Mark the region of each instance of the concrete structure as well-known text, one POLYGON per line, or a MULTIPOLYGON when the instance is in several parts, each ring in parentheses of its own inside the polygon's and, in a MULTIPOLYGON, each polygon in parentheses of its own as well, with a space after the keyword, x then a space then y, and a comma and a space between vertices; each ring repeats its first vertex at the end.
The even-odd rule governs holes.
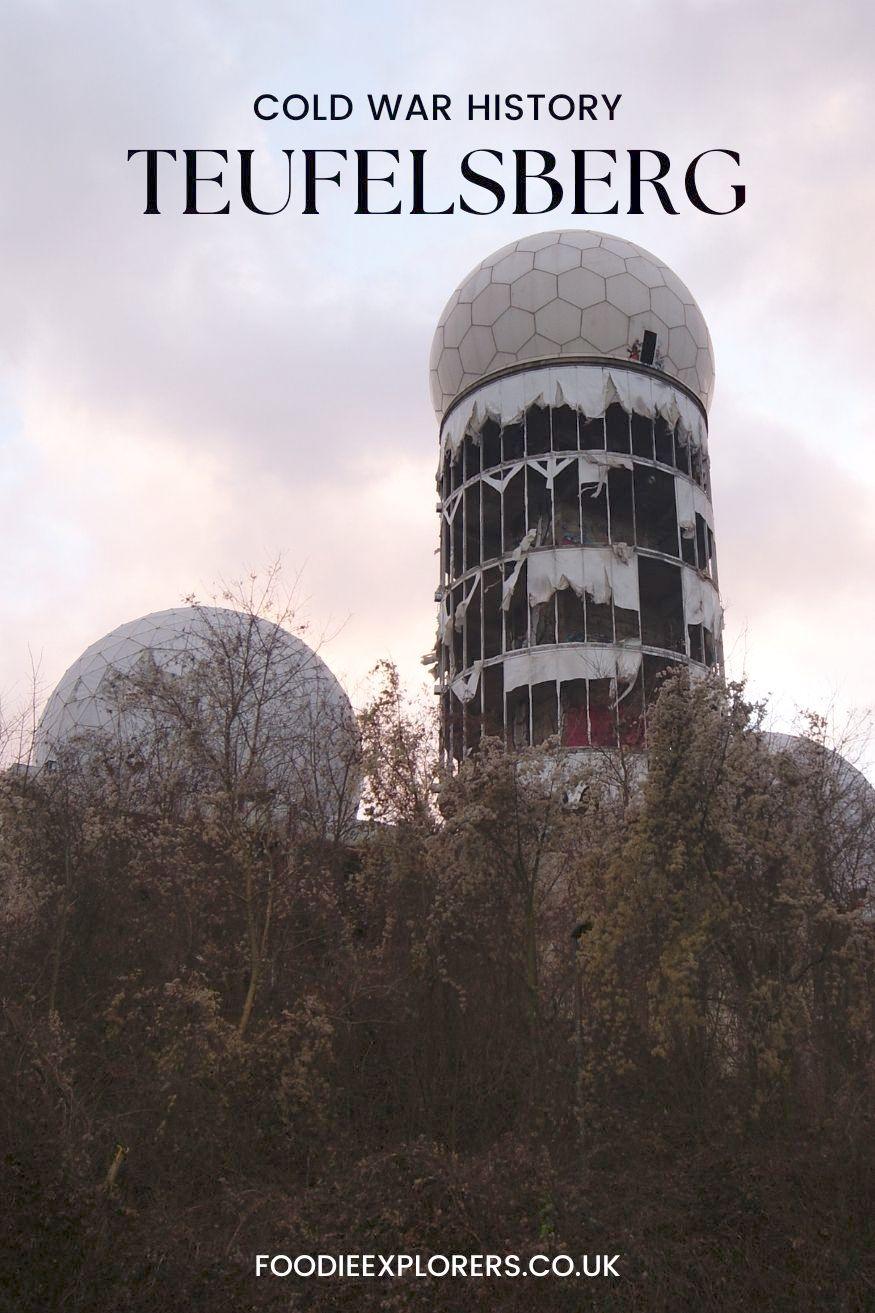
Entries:
POLYGON ((441 315, 431 354, 431 387, 440 428, 439 507, 441 530, 437 669, 445 754, 458 760, 486 734, 504 735, 513 746, 539 742, 558 732, 568 748, 643 745, 647 707, 662 671, 678 662, 701 674, 721 663, 721 608, 718 594, 706 420, 715 372, 707 325, 689 290, 662 261, 631 242, 590 231, 557 231, 522 239, 488 257, 460 284, 441 315))

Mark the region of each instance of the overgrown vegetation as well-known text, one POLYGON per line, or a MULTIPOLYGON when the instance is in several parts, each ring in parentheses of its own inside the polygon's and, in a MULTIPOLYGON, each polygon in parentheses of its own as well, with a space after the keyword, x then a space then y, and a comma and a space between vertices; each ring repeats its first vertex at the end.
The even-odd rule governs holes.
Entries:
POLYGON ((816 724, 804 753, 769 752, 740 690, 667 682, 652 723, 648 775, 607 761, 577 770, 547 748, 509 755, 493 743, 439 785, 428 722, 405 705, 395 673, 387 667, 362 721, 367 816, 353 845, 296 825, 289 807, 261 806, 231 777, 197 804, 184 768, 145 788, 142 758, 93 754, 36 778, 9 772, 0 783, 2 1248, 4 1306, 25 1313, 240 1313, 265 1309, 750 1310, 864 1310, 875 1302, 871 1223, 875 949, 870 886, 873 819, 851 773, 838 771, 816 724), (255 1253, 520 1253, 620 1254, 620 1280, 284 1280, 253 1277, 255 1253))

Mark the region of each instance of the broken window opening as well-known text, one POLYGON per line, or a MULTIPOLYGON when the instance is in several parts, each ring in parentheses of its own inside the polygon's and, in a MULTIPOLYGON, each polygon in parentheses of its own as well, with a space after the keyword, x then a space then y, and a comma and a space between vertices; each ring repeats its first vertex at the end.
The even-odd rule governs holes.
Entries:
POLYGON ((710 561, 707 538, 707 526, 704 518, 696 512, 696 540, 698 569, 704 573, 710 573, 710 561))
POLYGON ((653 423, 650 417, 633 412, 631 418, 632 451, 635 456, 643 459, 654 460, 653 429, 653 423))
POLYGON ((658 415, 654 422, 654 433, 655 459, 664 464, 673 466, 675 463, 673 433, 671 428, 662 416, 658 415))
POLYGON ((587 711, 587 681, 583 679, 571 679, 563 682, 560 687, 561 733, 563 746, 571 748, 589 746, 589 731, 587 711))
POLYGON ((589 419, 581 414, 579 422, 579 450, 605 450, 605 425, 603 417, 589 419))
POLYGON ((696 551, 695 530, 683 529, 680 536, 681 552, 682 559, 685 563, 695 567, 696 565, 696 551))
POLYGON ((451 459, 449 449, 447 449, 444 454, 441 479, 441 485, 440 489, 441 499, 445 501, 450 494, 451 490, 451 459))
POLYGON ((532 719, 532 743, 536 745, 558 733, 557 688, 555 681, 534 684, 531 689, 532 719))
POLYGON ((460 449, 452 458, 451 467, 451 491, 455 491, 460 487, 463 480, 463 475, 462 454, 460 449))
POLYGON ((557 609, 557 634, 559 643, 584 642, 586 633, 585 622, 585 610, 583 601, 569 586, 556 593, 557 609))
POLYGON ((464 596, 464 585, 457 585, 452 592, 452 614, 454 622, 452 628, 452 650, 453 660, 452 669, 454 673, 461 671, 464 667, 464 643, 463 622, 457 630, 455 623, 455 617, 456 611, 464 596))
POLYGON ((680 425, 675 427, 675 460, 677 468, 687 475, 690 476, 690 468, 689 447, 688 442, 681 441, 680 425))
POLYGON ((595 603, 587 594, 585 607, 586 613, 586 641, 590 643, 598 642, 603 643, 614 643, 613 615, 611 602, 601 603, 595 603))
POLYGON ((513 748, 520 748, 530 745, 530 702, 528 685, 524 685, 508 692, 506 699, 506 719, 508 742, 513 748))
POLYGON ((479 444, 474 441, 470 435, 466 435, 463 442, 464 472, 464 477, 466 481, 480 473, 481 467, 481 449, 479 444))
POLYGON ((674 476, 653 468, 636 465, 634 469, 634 492, 637 542, 640 546, 675 556, 679 555, 677 514, 674 476))
POLYGON ((691 467, 691 476, 696 484, 702 487, 704 486, 701 450, 699 447, 691 447, 690 453, 691 467))
POLYGON ((562 405, 552 410, 552 451, 557 452, 577 451, 578 446, 578 431, 577 412, 567 405, 562 405))
POLYGON ((689 656, 691 660, 701 664, 705 664, 705 658, 703 634, 703 625, 700 623, 688 625, 689 645, 689 656))
POLYGON ((619 741, 624 747, 635 748, 643 746, 644 740, 644 717, 643 676, 640 670, 633 684, 620 690, 616 708, 619 725, 619 741))
POLYGON ((465 567, 466 571, 478 566, 481 562, 480 523, 480 482, 467 486, 464 493, 465 533, 465 567))
POLYGON ((554 593, 548 601, 530 606, 531 615, 530 624, 531 641, 533 645, 547 645, 556 643, 556 601, 554 593))
POLYGON ((525 427, 526 431, 526 451, 529 456, 545 454, 550 451, 550 409, 545 407, 533 406, 526 413, 525 427))
POLYGON ((483 655, 485 659, 500 655, 502 650, 502 614, 501 610, 502 590, 502 572, 498 566, 483 572, 481 587, 482 591, 483 625, 483 655))
POLYGON ((504 732, 504 678, 503 665, 498 663, 484 668, 482 675, 483 701, 483 735, 489 737, 502 737, 504 732))
POLYGON ((589 713, 589 728, 590 742, 593 747, 615 747, 617 743, 617 729, 614 690, 614 681, 607 678, 589 680, 588 685, 589 713))
MULTIPOLYGON (((524 561, 521 569, 508 610, 505 613, 505 651, 511 651, 527 646, 528 642, 527 565, 524 561)), ((509 562, 505 567, 505 579, 510 578, 515 567, 509 562)))
POLYGON ((502 428, 503 461, 508 462, 522 459, 525 453, 525 447, 524 428, 522 423, 515 423, 502 428))
POLYGON ((525 476, 525 471, 521 468, 504 485, 502 510, 504 551, 508 552, 513 550, 519 545, 526 533, 525 476))
POLYGON ((499 557, 502 553, 501 512, 501 493, 486 482, 481 487, 483 525, 482 530, 483 560, 487 561, 499 557))
POLYGON ((705 662, 709 667, 717 665, 717 656, 715 638, 711 630, 703 625, 703 632, 705 655, 705 662))
POLYGON ((448 584, 450 575, 450 555, 451 551, 450 532, 450 527, 443 513, 441 516, 441 554, 440 567, 441 585, 444 587, 448 584))
POLYGON ((609 451, 627 453, 631 452, 630 437, 630 427, 629 416, 618 403, 613 403, 608 407, 605 417, 606 444, 609 451))
POLYGON ((581 488, 581 540, 584 545, 607 545, 609 541, 608 518, 607 483, 594 486, 585 483, 581 488))
POLYGON ((501 447, 501 428, 493 419, 488 419, 484 422, 481 433, 482 466, 484 470, 500 465, 502 460, 501 447))
POLYGON ((686 653, 686 634, 682 587, 681 568, 665 562, 646 557, 638 557, 641 626, 641 637, 644 645, 686 653))
POLYGON ((528 509, 528 528, 536 530, 535 545, 553 545, 553 495, 547 484, 546 480, 533 466, 526 466, 528 509))
POLYGON ((463 572, 463 509, 461 505, 457 504, 452 520, 452 578, 456 580, 463 572))
POLYGON ((635 542, 634 511, 633 476, 632 471, 624 468, 613 468, 608 471, 608 489, 610 524, 610 536, 612 544, 625 543, 632 546, 635 542))
POLYGON ((572 461, 555 476, 553 489, 555 525, 555 539, 557 546, 579 544, 581 540, 580 493, 578 459, 572 461))
POLYGON ((464 621, 465 643, 465 669, 471 668, 475 662, 480 660, 482 656, 481 621, 481 605, 480 588, 476 588, 468 604, 464 621))
POLYGON ((614 604, 614 617, 616 640, 618 644, 627 641, 640 640, 640 621, 638 611, 630 608, 621 608, 614 604))

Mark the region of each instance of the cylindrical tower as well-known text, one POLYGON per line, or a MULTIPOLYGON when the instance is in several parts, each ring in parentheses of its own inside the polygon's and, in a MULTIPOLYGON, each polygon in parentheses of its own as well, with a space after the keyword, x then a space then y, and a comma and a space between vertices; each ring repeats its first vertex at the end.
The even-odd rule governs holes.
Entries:
POLYGON ((707 416, 714 376, 711 342, 703 316, 687 288, 665 264, 632 242, 590 231, 553 231, 520 240, 490 255, 465 279, 447 303, 436 331, 430 362, 432 395, 440 424, 439 509, 441 524, 437 663, 445 755, 458 760, 485 735, 501 735, 516 747, 558 734, 567 748, 643 746, 647 710, 664 669, 678 662, 702 673, 721 662, 721 608, 718 594, 707 444, 707 416))

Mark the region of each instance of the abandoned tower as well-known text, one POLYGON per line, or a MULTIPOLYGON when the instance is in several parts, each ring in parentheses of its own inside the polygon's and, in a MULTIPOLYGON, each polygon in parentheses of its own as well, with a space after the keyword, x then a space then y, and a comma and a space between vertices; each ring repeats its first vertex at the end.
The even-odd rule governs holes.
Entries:
POLYGON ((647 712, 662 671, 678 662, 701 674, 721 663, 721 611, 717 583, 706 422, 715 371, 706 322, 688 289, 665 263, 628 241, 591 231, 558 231, 521 239, 485 259, 454 291, 437 326, 430 363, 432 395, 440 426, 439 505, 441 529, 437 667, 445 755, 458 760, 485 735, 502 735, 516 747, 557 735, 568 748, 643 745, 647 712))

